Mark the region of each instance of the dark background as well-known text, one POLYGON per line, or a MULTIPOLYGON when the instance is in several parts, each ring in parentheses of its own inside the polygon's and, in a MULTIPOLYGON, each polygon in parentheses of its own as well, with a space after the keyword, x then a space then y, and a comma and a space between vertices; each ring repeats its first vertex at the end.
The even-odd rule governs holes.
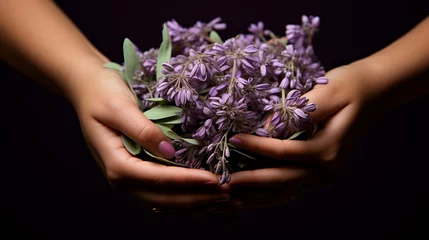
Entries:
MULTIPOLYGON (((389 112, 372 123, 354 148, 339 177, 333 184, 303 196, 283 206, 251 211, 231 219, 217 216, 198 216, 183 214, 160 215, 151 213, 141 208, 136 198, 112 191, 90 155, 81 133, 78 120, 71 105, 0 61, 1 77, 1 106, 4 137, 1 165, 1 216, 6 222, 0 232, 17 236, 66 238, 71 236, 82 237, 91 235, 103 238, 120 234, 145 238, 156 235, 163 237, 235 238, 240 234, 260 231, 265 233, 278 232, 285 238, 294 234, 346 239, 361 237, 368 239, 388 239, 395 237, 406 239, 427 239, 428 201, 427 125, 429 118, 424 115, 429 106, 427 95, 389 112)), ((258 2, 214 1, 73 1, 61 0, 57 2, 97 48, 113 61, 122 62, 122 41, 127 36, 142 49, 158 47, 161 41, 161 27, 164 22, 174 18, 185 27, 199 20, 207 22, 220 15, 229 28, 218 33, 225 39, 246 31, 249 25, 260 20, 278 35, 284 34, 285 24, 299 22, 302 14, 321 16, 321 27, 314 41, 316 53, 327 70, 346 64, 375 52, 404 34, 428 14, 424 4, 415 1, 387 2, 363 0, 359 1, 262 1, 258 2)))

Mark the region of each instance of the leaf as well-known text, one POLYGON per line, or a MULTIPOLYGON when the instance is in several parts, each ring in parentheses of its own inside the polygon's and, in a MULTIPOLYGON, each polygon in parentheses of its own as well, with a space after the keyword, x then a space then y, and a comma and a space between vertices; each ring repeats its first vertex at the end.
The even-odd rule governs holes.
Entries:
POLYGON ((167 101, 165 99, 161 98, 147 98, 144 100, 152 102, 158 102, 167 101))
POLYGON ((159 105, 164 105, 169 103, 166 99, 160 98, 146 98, 145 100, 150 102, 154 102, 158 104, 159 105))
POLYGON ((211 31, 209 36, 211 40, 217 43, 222 44, 223 42, 221 38, 217 32, 215 31, 211 31))
POLYGON ((237 149, 230 149, 230 152, 235 152, 247 158, 254 160, 258 160, 258 159, 254 157, 242 152, 237 149))
POLYGON ((168 105, 158 105, 144 112, 144 114, 148 119, 153 120, 157 120, 171 117, 178 116, 178 112, 179 114, 182 110, 182 109, 176 106, 168 105))
POLYGON ((197 140, 190 138, 184 138, 180 136, 172 130, 171 129, 167 131, 166 130, 165 135, 172 139, 178 140, 182 140, 187 142, 193 145, 200 145, 200 144, 197 140))
POLYGON ((123 49, 125 64, 125 74, 127 82, 130 88, 132 88, 132 84, 135 72, 137 70, 141 69, 141 66, 133 44, 127 37, 124 41, 123 45, 123 49))
POLYGON ((287 39, 285 38, 281 38, 280 41, 285 47, 287 44, 287 39))
POLYGON ((161 130, 164 134, 168 131, 172 129, 171 128, 175 125, 168 125, 155 123, 155 125, 157 125, 161 130))
POLYGON ((167 118, 160 120, 153 120, 157 123, 162 124, 166 124, 170 125, 170 124, 172 125, 179 124, 183 123, 181 121, 181 117, 179 116, 174 116, 176 117, 167 118))
POLYGON ((301 131, 294 134, 290 137, 289 136, 288 140, 307 140, 307 135, 305 130, 303 131, 301 131))
POLYGON ((125 147, 131 154, 136 155, 140 153, 142 148, 141 148, 140 144, 137 143, 133 140, 124 134, 121 134, 121 138, 123 143, 125 147))
POLYGON ((154 155, 145 149, 143 147, 144 152, 151 157, 167 165, 172 165, 182 167, 184 167, 189 168, 186 165, 180 164, 173 161, 168 160, 164 158, 156 156, 157 155, 154 155))
POLYGON ((269 34, 271 38, 272 39, 276 39, 277 37, 274 33, 270 31, 269 34))
POLYGON ((143 109, 141 101, 137 96, 132 87, 133 80, 135 71, 141 69, 141 66, 133 44, 132 43, 127 37, 124 41, 123 45, 123 49, 125 65, 125 72, 121 71, 120 71, 122 76, 128 85, 129 87, 136 99, 136 101, 140 110, 143 111, 143 109))
POLYGON ((243 168, 249 163, 239 162, 237 163, 240 168, 243 168))
POLYGON ((105 63, 104 66, 106 68, 111 69, 117 71, 121 71, 123 66, 117 63, 113 62, 107 62, 109 63, 105 63))
POLYGON ((162 36, 163 40, 158 51, 157 61, 156 70, 156 80, 157 80, 162 77, 162 64, 170 61, 172 49, 172 45, 171 41, 166 24, 164 24, 163 27, 162 36))

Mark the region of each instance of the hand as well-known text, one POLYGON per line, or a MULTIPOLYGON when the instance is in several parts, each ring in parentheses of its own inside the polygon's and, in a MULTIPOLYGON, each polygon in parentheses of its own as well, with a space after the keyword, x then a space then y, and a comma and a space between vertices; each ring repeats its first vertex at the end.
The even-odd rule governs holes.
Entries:
POLYGON ((77 92, 72 102, 79 117, 83 133, 88 145, 112 186, 136 195, 152 207, 187 207, 229 198, 229 196, 221 191, 217 177, 208 171, 161 165, 156 163, 142 160, 130 154, 125 148, 119 133, 123 133, 140 144, 153 154, 167 158, 173 158, 175 153, 170 140, 162 133, 160 129, 144 116, 138 108, 133 94, 117 72, 101 68, 86 76, 87 80, 85 86, 78 86, 73 91, 77 92))
MULTIPOLYGON (((366 71, 362 64, 353 64, 337 68, 325 74, 329 80, 329 84, 316 86, 304 96, 317 105, 317 111, 310 113, 310 117, 318 129, 307 141, 289 140, 282 140, 245 134, 238 134, 230 140, 235 145, 268 157, 284 161, 284 167, 262 169, 250 171, 245 171, 234 173, 230 184, 233 189, 242 189, 247 186, 260 186, 265 192, 269 187, 292 188, 305 183, 317 183, 323 180, 319 177, 331 175, 324 172, 332 167, 337 165, 346 152, 347 143, 355 138, 351 136, 364 121, 358 117, 368 117, 363 113, 364 107, 377 95, 373 90, 365 89, 365 81, 370 81, 372 76, 366 71), (289 163, 298 163, 291 166, 286 165, 289 163)), ((277 198, 285 193, 282 191, 271 191, 277 198)))

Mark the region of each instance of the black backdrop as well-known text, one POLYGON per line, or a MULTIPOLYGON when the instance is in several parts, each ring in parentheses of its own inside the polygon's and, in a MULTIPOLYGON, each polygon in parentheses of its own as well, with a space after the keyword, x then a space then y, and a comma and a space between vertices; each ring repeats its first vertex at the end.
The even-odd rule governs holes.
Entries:
MULTIPOLYGON (((155 235, 173 237, 229 238, 247 232, 280 232, 285 238, 294 233, 313 235, 317 237, 338 237, 349 239, 357 236, 381 239, 395 236, 407 239, 423 238, 428 216, 427 159, 427 123, 429 119, 424 114, 428 107, 428 96, 424 97, 391 111, 373 123, 355 147, 338 180, 334 184, 304 196, 284 206, 253 211, 235 217, 233 224, 228 219, 180 214, 165 215, 153 214, 140 208, 137 199, 112 190, 97 167, 85 145, 75 113, 71 105, 33 82, 1 61, 1 109, 6 142, 1 156, 1 215, 6 221, 1 232, 36 237, 54 237, 60 239, 70 236, 100 235, 106 237, 116 234, 135 235, 142 238, 155 235)), ((351 62, 378 50, 402 35, 426 16, 428 12, 423 3, 405 1, 397 3, 365 0, 357 1, 262 1, 258 2, 218 1, 83 1, 59 0, 58 4, 98 48, 113 61, 122 62, 121 46, 124 38, 128 37, 142 49, 158 47, 161 40, 161 24, 168 20, 175 19, 186 27, 198 20, 207 22, 219 15, 228 25, 228 29, 218 32, 225 38, 244 32, 250 24, 260 20, 277 34, 282 34, 286 23, 299 23, 302 14, 321 16, 321 28, 315 39, 315 51, 327 69, 351 62)))

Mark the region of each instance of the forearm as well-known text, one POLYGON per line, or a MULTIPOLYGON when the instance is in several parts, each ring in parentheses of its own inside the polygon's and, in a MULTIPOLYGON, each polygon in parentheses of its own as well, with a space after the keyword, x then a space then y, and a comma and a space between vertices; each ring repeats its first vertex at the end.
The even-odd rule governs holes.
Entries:
POLYGON ((98 69, 103 63, 109 60, 100 53, 58 7, 52 1, 46 0, 0 0, 0 56, 11 65, 28 75, 37 82, 47 87, 68 98, 73 94, 71 90, 77 86, 85 83, 80 80, 82 76, 98 69))
MULTIPOLYGON (((366 69, 372 75, 367 79, 362 81, 367 85, 370 94, 382 96, 383 106, 389 109, 410 101, 429 92, 429 81, 428 77, 429 69, 429 16, 403 36, 388 46, 376 53, 362 60, 356 62, 357 65, 364 65, 362 69, 366 69)), ((376 98, 379 96, 371 96, 376 98)))

